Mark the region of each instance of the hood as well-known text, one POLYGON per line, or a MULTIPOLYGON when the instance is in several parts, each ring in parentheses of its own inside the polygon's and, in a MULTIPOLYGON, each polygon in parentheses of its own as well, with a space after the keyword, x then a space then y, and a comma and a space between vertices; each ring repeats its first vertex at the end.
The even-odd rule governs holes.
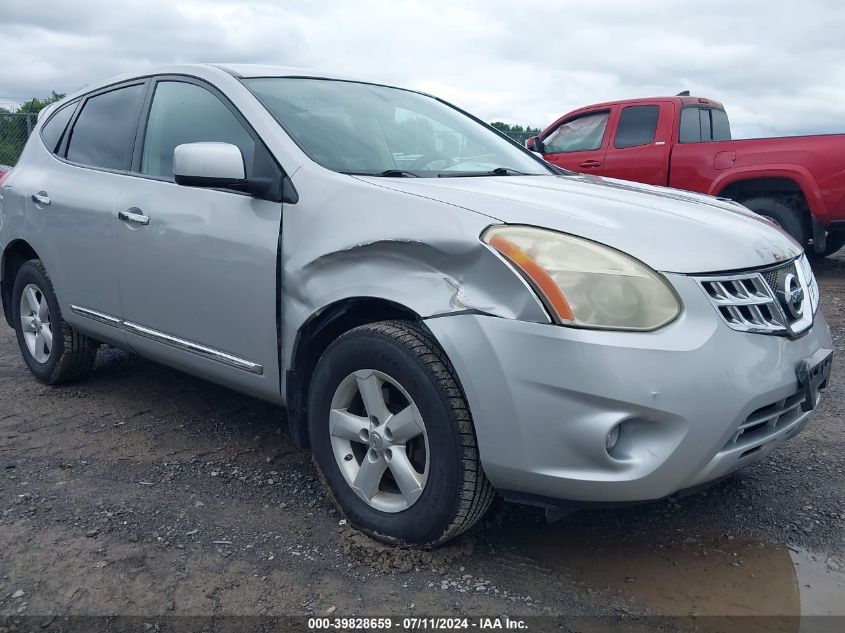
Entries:
POLYGON ((738 204, 695 193, 592 176, 550 176, 471 177, 402 179, 362 177, 365 181, 387 188, 444 202, 486 215, 503 223, 533 225, 587 238, 620 250, 663 272, 690 273, 718 272, 759 267, 791 259, 801 254, 802 250, 795 241, 779 228, 738 204))

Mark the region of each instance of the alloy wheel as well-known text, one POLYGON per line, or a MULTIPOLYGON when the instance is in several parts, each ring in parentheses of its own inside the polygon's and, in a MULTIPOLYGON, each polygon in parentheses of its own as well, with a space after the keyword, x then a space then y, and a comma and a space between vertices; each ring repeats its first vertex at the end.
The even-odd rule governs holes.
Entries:
POLYGON ((23 336, 29 353, 36 362, 43 364, 49 359, 53 344, 53 335, 47 298, 41 290, 34 284, 28 284, 23 290, 20 301, 20 317, 23 336))
POLYGON ((430 457, 428 438, 425 425, 419 410, 407 392, 395 379, 380 371, 367 369, 354 372, 342 380, 335 391, 331 404, 329 420, 331 445, 336 462, 347 483, 358 497, 374 509, 391 513, 400 512, 412 506, 421 496, 427 481, 430 457))

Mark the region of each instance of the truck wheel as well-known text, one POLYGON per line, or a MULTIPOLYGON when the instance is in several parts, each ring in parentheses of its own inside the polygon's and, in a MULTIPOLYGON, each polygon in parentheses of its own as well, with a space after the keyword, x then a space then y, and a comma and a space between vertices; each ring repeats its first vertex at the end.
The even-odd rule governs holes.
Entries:
POLYGON ((319 360, 311 382, 308 411, 310 439, 314 458, 330 495, 351 523, 371 536, 387 542, 431 546, 445 542, 473 526, 485 514, 494 492, 481 467, 471 415, 464 395, 447 356, 421 327, 404 321, 386 321, 356 327, 333 342, 319 360))
POLYGON ((813 252, 809 254, 814 257, 821 258, 826 257, 835 253, 841 249, 845 244, 845 231, 829 231, 826 236, 825 245, 824 252, 818 253, 813 252))
POLYGON ((13 322, 22 356, 33 375, 41 382, 48 384, 59 384, 78 380, 87 376, 92 370, 98 346, 98 342, 76 332, 63 320, 52 284, 43 265, 40 260, 30 260, 22 265, 15 280, 12 296, 12 306, 13 322))
POLYGON ((787 200, 778 197, 760 196, 741 201, 743 205, 777 224, 788 233, 803 247, 808 244, 810 233, 808 223, 799 210, 789 204, 787 200))

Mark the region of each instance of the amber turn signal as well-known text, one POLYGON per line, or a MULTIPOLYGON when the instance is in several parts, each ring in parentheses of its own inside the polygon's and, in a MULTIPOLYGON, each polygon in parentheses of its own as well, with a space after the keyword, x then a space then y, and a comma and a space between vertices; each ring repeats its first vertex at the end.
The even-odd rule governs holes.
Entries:
POLYGON ((571 322, 574 318, 571 308, 558 285, 547 272, 528 255, 517 246, 500 235, 495 235, 490 239, 489 244, 505 257, 509 261, 540 291, 540 296, 546 299, 560 320, 571 322))

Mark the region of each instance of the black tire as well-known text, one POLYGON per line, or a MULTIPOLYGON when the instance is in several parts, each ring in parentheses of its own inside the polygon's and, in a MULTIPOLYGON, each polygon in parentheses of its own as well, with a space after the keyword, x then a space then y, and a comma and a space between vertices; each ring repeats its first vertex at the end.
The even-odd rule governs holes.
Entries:
POLYGON ((812 257, 821 258, 832 255, 839 251, 845 244, 845 231, 831 231, 826 233, 825 248, 822 253, 815 253, 811 248, 808 252, 812 257))
POLYGON ((808 220, 799 208, 793 206, 787 198, 767 196, 759 196, 742 201, 743 205, 755 212, 773 221, 793 237, 802 247, 806 247, 809 241, 810 229, 808 220))
POLYGON ((323 481, 335 503, 354 526, 373 537, 389 543, 429 547, 443 543, 470 528, 483 516, 494 496, 494 492, 481 467, 472 419, 465 397, 449 360, 430 335, 420 326, 404 321, 385 321, 357 327, 341 336, 328 347, 315 368, 309 392, 308 420, 312 451, 323 481), (396 380, 416 404, 423 420, 428 438, 428 477, 418 500, 400 512, 385 512, 373 507, 354 493, 341 471, 332 449, 329 422, 331 403, 337 388, 351 373, 365 369, 377 370, 396 380))
POLYGON ((89 375, 93 367, 99 342, 76 332, 63 320, 53 286, 41 261, 36 259, 25 262, 18 271, 13 288, 11 306, 14 326, 22 356, 33 375, 42 383, 53 385, 79 380, 89 375), (45 361, 40 363, 30 351, 24 337, 23 326, 21 318, 21 300, 24 289, 31 285, 37 287, 41 297, 46 300, 49 311, 49 319, 52 332, 52 346, 45 361))

